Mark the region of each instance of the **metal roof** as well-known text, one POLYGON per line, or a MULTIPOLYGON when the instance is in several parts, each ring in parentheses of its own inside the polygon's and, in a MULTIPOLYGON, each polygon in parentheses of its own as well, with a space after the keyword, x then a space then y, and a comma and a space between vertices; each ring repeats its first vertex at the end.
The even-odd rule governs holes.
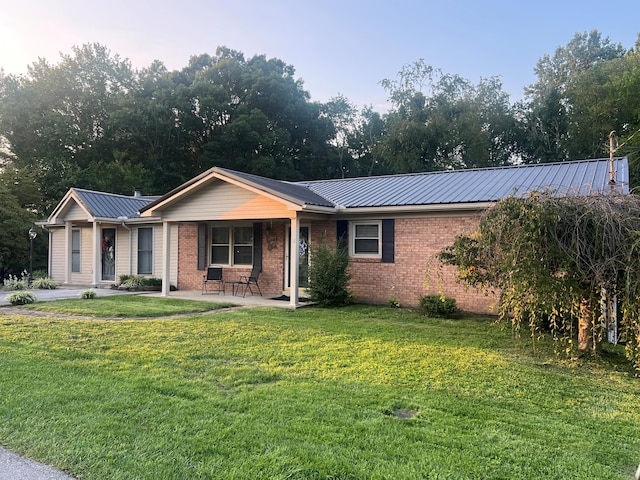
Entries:
POLYGON ((320 194, 308 188, 306 184, 282 181, 245 173, 235 171, 224 168, 216 167, 215 170, 240 180, 262 190, 293 201, 296 203, 326 207, 334 207, 334 203, 329 200, 320 194))
MULTIPOLYGON (((421 173, 305 182, 300 183, 317 194, 332 201, 336 205, 348 208, 371 207, 412 206, 465 203, 493 202, 511 195, 522 196, 535 191, 552 191, 559 195, 575 194, 580 195, 611 191, 612 187, 609 183, 609 159, 596 159, 553 163, 421 173)), ((629 193, 628 176, 628 162, 626 158, 615 158, 613 164, 617 190, 623 193, 629 193)))
POLYGON ((139 216, 138 211, 143 207, 152 202, 157 197, 143 197, 127 196, 87 190, 75 188, 72 189, 78 196, 81 201, 94 217, 108 218, 112 218, 116 219, 122 217, 133 218, 139 216))

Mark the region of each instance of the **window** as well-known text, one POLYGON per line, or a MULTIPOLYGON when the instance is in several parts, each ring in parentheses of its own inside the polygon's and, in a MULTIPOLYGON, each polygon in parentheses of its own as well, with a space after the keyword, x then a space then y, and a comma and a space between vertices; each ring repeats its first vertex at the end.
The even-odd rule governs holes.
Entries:
POLYGON ((78 229, 73 229, 71 233, 71 271, 78 274, 81 270, 81 231, 78 229))
POLYGON ((381 258, 381 221, 375 221, 373 222, 356 222, 352 223, 352 231, 351 254, 354 256, 381 258))
POLYGON ((252 265, 253 261, 253 226, 217 226, 212 228, 211 241, 211 250, 210 263, 213 265, 252 265))
POLYGON ((149 227, 147 228, 138 228, 138 263, 137 274, 153 274, 153 228, 149 227))

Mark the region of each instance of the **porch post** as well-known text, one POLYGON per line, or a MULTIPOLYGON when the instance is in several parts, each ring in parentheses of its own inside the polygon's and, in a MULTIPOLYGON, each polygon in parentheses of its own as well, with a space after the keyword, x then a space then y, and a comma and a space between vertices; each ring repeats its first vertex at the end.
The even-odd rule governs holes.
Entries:
POLYGON ((99 279, 98 275, 100 270, 101 256, 102 255, 101 244, 100 231, 98 223, 94 219, 93 226, 93 282, 92 282, 94 286, 97 286, 99 282, 99 279))
POLYGON ((65 277, 64 283, 69 284, 71 283, 72 257, 71 253, 72 245, 72 221, 65 221, 65 251, 64 255, 65 261, 65 277))
POLYGON ((290 247, 290 303, 291 307, 295 308, 298 306, 299 274, 299 253, 298 253, 300 233, 299 232, 299 221, 296 214, 291 220, 290 247))
POLYGON ((163 260, 162 265, 162 296, 169 296, 170 292, 170 280, 171 276, 170 273, 171 259, 170 261, 171 254, 170 250, 171 226, 169 222, 163 220, 162 243, 162 256, 163 260))

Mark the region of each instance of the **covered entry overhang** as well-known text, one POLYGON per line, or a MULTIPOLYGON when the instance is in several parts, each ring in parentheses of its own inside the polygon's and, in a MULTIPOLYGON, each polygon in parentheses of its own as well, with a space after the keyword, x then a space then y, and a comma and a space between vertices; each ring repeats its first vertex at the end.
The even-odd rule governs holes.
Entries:
POLYGON ((300 230, 303 223, 329 219, 339 210, 332 203, 299 185, 231 171, 214 167, 143 208, 140 212, 142 219, 147 216, 159 218, 163 229, 162 252, 163 264, 162 268, 163 288, 162 294, 166 296, 170 295, 170 286, 168 281, 171 265, 178 261, 179 249, 188 247, 181 244, 179 239, 178 245, 171 245, 171 231, 182 224, 189 223, 212 225, 236 222, 260 222, 270 224, 288 224, 288 252, 283 261, 289 263, 280 267, 288 272, 290 305, 296 308, 299 304, 299 254, 300 230))

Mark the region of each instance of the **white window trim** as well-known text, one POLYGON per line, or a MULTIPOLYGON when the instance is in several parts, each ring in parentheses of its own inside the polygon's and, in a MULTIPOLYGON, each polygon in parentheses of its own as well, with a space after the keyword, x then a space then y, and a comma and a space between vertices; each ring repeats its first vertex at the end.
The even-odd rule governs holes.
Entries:
MULTIPOLYGON (((230 223, 214 225, 210 225, 208 248, 209 248, 208 257, 210 266, 216 266, 231 267, 235 266, 242 267, 252 267, 253 263, 254 249, 253 241, 251 244, 252 260, 250 264, 237 264, 233 263, 235 242, 234 235, 234 229, 239 227, 254 228, 252 223, 241 222, 243 223, 230 223), (211 263, 211 250, 214 245, 212 241, 213 237, 213 228, 229 228, 228 256, 227 263, 211 263)), ((217 245, 224 245, 222 244, 214 244, 217 245)))
POLYGON ((382 220, 363 220, 361 221, 353 221, 349 222, 349 256, 356 258, 365 258, 382 259, 382 220), (356 253, 355 249, 356 237, 356 225, 377 225, 378 229, 378 250, 377 254, 367 253, 356 253))

